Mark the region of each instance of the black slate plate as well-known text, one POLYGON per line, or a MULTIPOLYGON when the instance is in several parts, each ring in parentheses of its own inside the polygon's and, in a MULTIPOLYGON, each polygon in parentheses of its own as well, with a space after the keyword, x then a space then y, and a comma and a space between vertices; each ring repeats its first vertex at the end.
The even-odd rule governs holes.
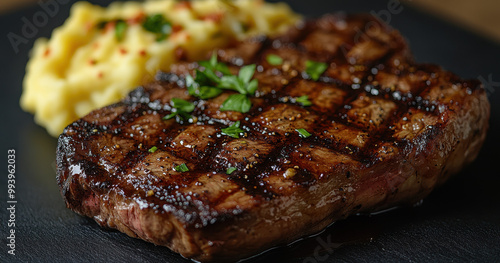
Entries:
MULTIPOLYGON (((373 216, 357 216, 334 224, 319 236, 300 241, 288 246, 275 249, 250 260, 250 262, 442 262, 500 261, 500 176, 494 160, 499 158, 500 139, 496 136, 500 133, 500 46, 466 31, 404 5, 396 7, 397 1, 361 0, 351 1, 287 0, 296 11, 312 17, 334 11, 359 12, 373 12, 402 32, 409 42, 417 61, 439 64, 465 78, 480 78, 485 83, 492 106, 491 128, 486 142, 477 161, 428 197, 417 207, 399 209, 373 216)), ((21 111, 18 105, 28 53, 36 37, 49 36, 53 28, 62 24, 68 14, 71 1, 58 0, 58 10, 45 21, 40 21, 34 36, 25 38, 29 41, 19 45, 17 53, 7 38, 10 32, 21 36, 24 19, 31 20, 45 11, 39 6, 0 16, 0 68, 2 93, 0 97, 2 110, 0 147, 3 166, 0 178, 0 237, 1 241, 0 262, 186 262, 186 260, 167 249, 128 237, 120 232, 102 230, 92 220, 81 217, 65 208, 55 181, 55 152, 56 140, 48 135, 44 129, 34 124, 32 116, 21 111), (16 149, 16 197, 15 228, 8 227, 9 216, 7 198, 7 149, 16 149), (7 244, 10 229, 15 230, 15 256, 9 255, 7 244)), ((90 1, 96 3, 106 4, 106 1, 90 1)))

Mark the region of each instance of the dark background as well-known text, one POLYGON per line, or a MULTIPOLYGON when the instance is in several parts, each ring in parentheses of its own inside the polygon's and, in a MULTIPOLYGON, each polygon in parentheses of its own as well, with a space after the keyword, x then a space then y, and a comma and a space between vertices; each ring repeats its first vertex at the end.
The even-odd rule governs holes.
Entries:
MULTIPOLYGON (((492 114, 489 135, 480 155, 474 163, 414 208, 403 208, 372 216, 355 216, 347 220, 335 223, 320 235, 271 251, 251 260, 251 262, 439 262, 500 261, 500 177, 497 165, 500 130, 499 124, 500 98, 500 47, 492 42, 405 5, 400 13, 391 15, 389 23, 406 37, 418 62, 439 64, 465 78, 479 78, 485 82, 492 108, 492 114)), ((41 8, 36 6, 0 16, 0 85, 1 125, 0 147, 4 167, 0 176, 0 262, 142 262, 186 262, 181 257, 164 248, 131 238, 119 232, 102 230, 92 220, 81 217, 66 209, 55 181, 55 154, 56 140, 33 122, 33 117, 19 109, 19 100, 22 89, 22 80, 29 51, 36 37, 49 37, 52 29, 62 24, 67 17, 73 0, 61 5, 56 16, 49 18, 47 25, 40 27, 35 37, 29 39, 29 43, 20 45, 17 54, 6 37, 9 32, 20 35, 24 17, 30 20, 41 8), (7 254, 7 149, 16 149, 16 257, 7 254)), ((294 10, 307 16, 313 17, 329 12, 344 11, 349 13, 388 10, 388 1, 361 0, 349 1, 291 0, 286 2, 290 3, 294 10)), ((108 1, 89 1, 105 5, 108 1)))

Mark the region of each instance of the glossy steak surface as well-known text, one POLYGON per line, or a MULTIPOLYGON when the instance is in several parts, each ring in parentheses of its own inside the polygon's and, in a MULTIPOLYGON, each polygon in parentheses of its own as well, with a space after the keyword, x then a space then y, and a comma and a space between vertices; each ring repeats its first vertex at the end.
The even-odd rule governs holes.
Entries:
POLYGON ((178 63, 167 73, 159 73, 156 81, 138 88, 121 102, 95 111, 68 126, 59 138, 57 153, 58 183, 68 207, 76 212, 93 218, 103 227, 115 228, 129 235, 168 247, 186 257, 201 261, 228 261, 240 259, 319 231, 335 221, 356 213, 373 212, 394 206, 412 204, 423 198, 476 157, 486 136, 490 107, 484 90, 476 79, 465 81, 437 66, 414 64, 406 42, 399 33, 369 16, 334 14, 297 25, 286 34, 273 38, 254 38, 217 51, 218 60, 226 63, 234 75, 245 65, 256 64, 254 77, 258 82, 258 90, 249 97, 252 105, 248 113, 220 110, 227 98, 238 92, 226 90, 215 98, 201 99, 188 93, 186 76, 204 68, 197 63, 178 63), (186 100, 195 104, 190 119, 178 117, 166 119, 174 110, 172 104, 173 98, 186 100), (221 131, 238 121, 243 132, 234 138, 221 131), (316 78, 310 64, 326 63, 327 68, 316 78), (272 54, 282 59, 281 63, 275 63, 268 57, 272 54), (306 96, 311 105, 303 101, 302 96, 306 96))

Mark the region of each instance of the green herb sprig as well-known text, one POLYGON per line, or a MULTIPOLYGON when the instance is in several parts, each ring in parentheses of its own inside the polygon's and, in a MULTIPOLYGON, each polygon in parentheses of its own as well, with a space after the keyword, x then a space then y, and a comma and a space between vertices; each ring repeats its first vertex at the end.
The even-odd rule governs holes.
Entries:
POLYGON ((174 168, 176 171, 181 172, 185 172, 189 171, 189 169, 185 163, 182 164, 175 167, 174 168))
POLYGON ((215 97, 221 94, 223 89, 232 90, 237 92, 240 94, 232 94, 224 101, 220 108, 223 111, 236 111, 244 113, 248 112, 251 108, 252 104, 248 96, 254 95, 258 87, 258 81, 252 78, 256 69, 256 64, 249 65, 242 67, 237 75, 232 75, 228 67, 224 63, 218 62, 215 51, 209 61, 203 61, 199 63, 204 69, 195 71, 196 73, 195 77, 188 75, 186 78, 186 85, 189 94, 202 99, 207 99, 215 97))
POLYGON ((228 175, 232 173, 238 169, 235 167, 230 167, 226 170, 226 174, 228 174, 228 175))
POLYGON ((128 26, 126 22, 122 20, 117 20, 115 26, 115 36, 118 41, 122 41, 125 35, 126 30, 128 26))
POLYGON ((240 121, 237 121, 227 128, 225 128, 221 129, 223 135, 225 135, 229 136, 233 138, 239 138, 239 134, 242 133, 246 132, 240 128, 240 121))
POLYGON ((145 30, 155 34, 156 36, 156 41, 161 41, 167 38, 172 32, 172 26, 170 22, 161 14, 153 14, 155 15, 150 15, 146 17, 142 25, 142 26, 145 30))
POLYGON ((326 63, 318 62, 310 60, 307 60, 306 63, 306 73, 315 81, 317 81, 321 75, 325 72, 328 67, 328 66, 326 63))
POLYGON ((186 77, 186 86, 190 95, 203 99, 207 99, 211 98, 216 97, 222 93, 222 89, 218 87, 221 82, 221 78, 217 74, 218 71, 221 75, 227 74, 231 74, 226 64, 217 61, 217 55, 214 51, 209 61, 203 61, 199 62, 200 67, 201 66, 205 68, 201 70, 197 69, 195 72, 195 78, 188 74, 186 77))
POLYGON ((128 26, 127 22, 122 19, 114 19, 116 20, 106 21, 102 21, 96 24, 96 28, 100 30, 104 30, 109 23, 113 23, 114 25, 114 32, 116 40, 120 42, 123 40, 128 26))
POLYGON ((148 152, 153 153, 157 151, 159 149, 155 146, 151 147, 148 151, 148 152))
POLYGON ((203 61, 199 62, 199 65, 204 67, 214 72, 218 71, 225 75, 230 75, 231 73, 229 69, 225 63, 219 62, 218 63, 217 57, 217 53, 215 52, 213 52, 211 58, 207 61, 203 61))
POLYGON ((162 118, 165 120, 168 120, 174 117, 179 117, 178 121, 180 121, 180 119, 184 120, 188 120, 192 117, 189 113, 193 112, 195 108, 194 104, 188 101, 182 99, 176 98, 172 98, 171 102, 170 103, 172 107, 173 108, 171 113, 162 118))
POLYGON ((308 95, 304 95, 296 98, 294 98, 296 102, 297 102, 304 106, 311 106, 313 102, 309 101, 308 95))
POLYGON ((311 134, 309 132, 302 128, 294 130, 298 132, 300 137, 303 138, 307 138, 311 136, 311 134))
POLYGON ((278 66, 283 64, 283 59, 279 56, 274 54, 270 54, 266 56, 266 59, 269 64, 274 66, 278 66))

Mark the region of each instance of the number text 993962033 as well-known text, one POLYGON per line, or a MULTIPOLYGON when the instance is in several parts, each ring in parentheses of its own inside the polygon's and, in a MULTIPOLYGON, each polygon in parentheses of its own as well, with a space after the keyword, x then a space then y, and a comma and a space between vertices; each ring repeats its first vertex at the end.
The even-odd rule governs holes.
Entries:
POLYGON ((9 149, 7 152, 7 168, 8 172, 7 185, 7 196, 8 194, 7 203, 7 208, 8 213, 7 222, 8 229, 7 236, 7 241, 8 253, 15 256, 16 241, 15 237, 16 233, 16 204, 17 204, 15 187, 16 181, 16 171, 15 167, 16 163, 16 151, 13 149, 9 149))

